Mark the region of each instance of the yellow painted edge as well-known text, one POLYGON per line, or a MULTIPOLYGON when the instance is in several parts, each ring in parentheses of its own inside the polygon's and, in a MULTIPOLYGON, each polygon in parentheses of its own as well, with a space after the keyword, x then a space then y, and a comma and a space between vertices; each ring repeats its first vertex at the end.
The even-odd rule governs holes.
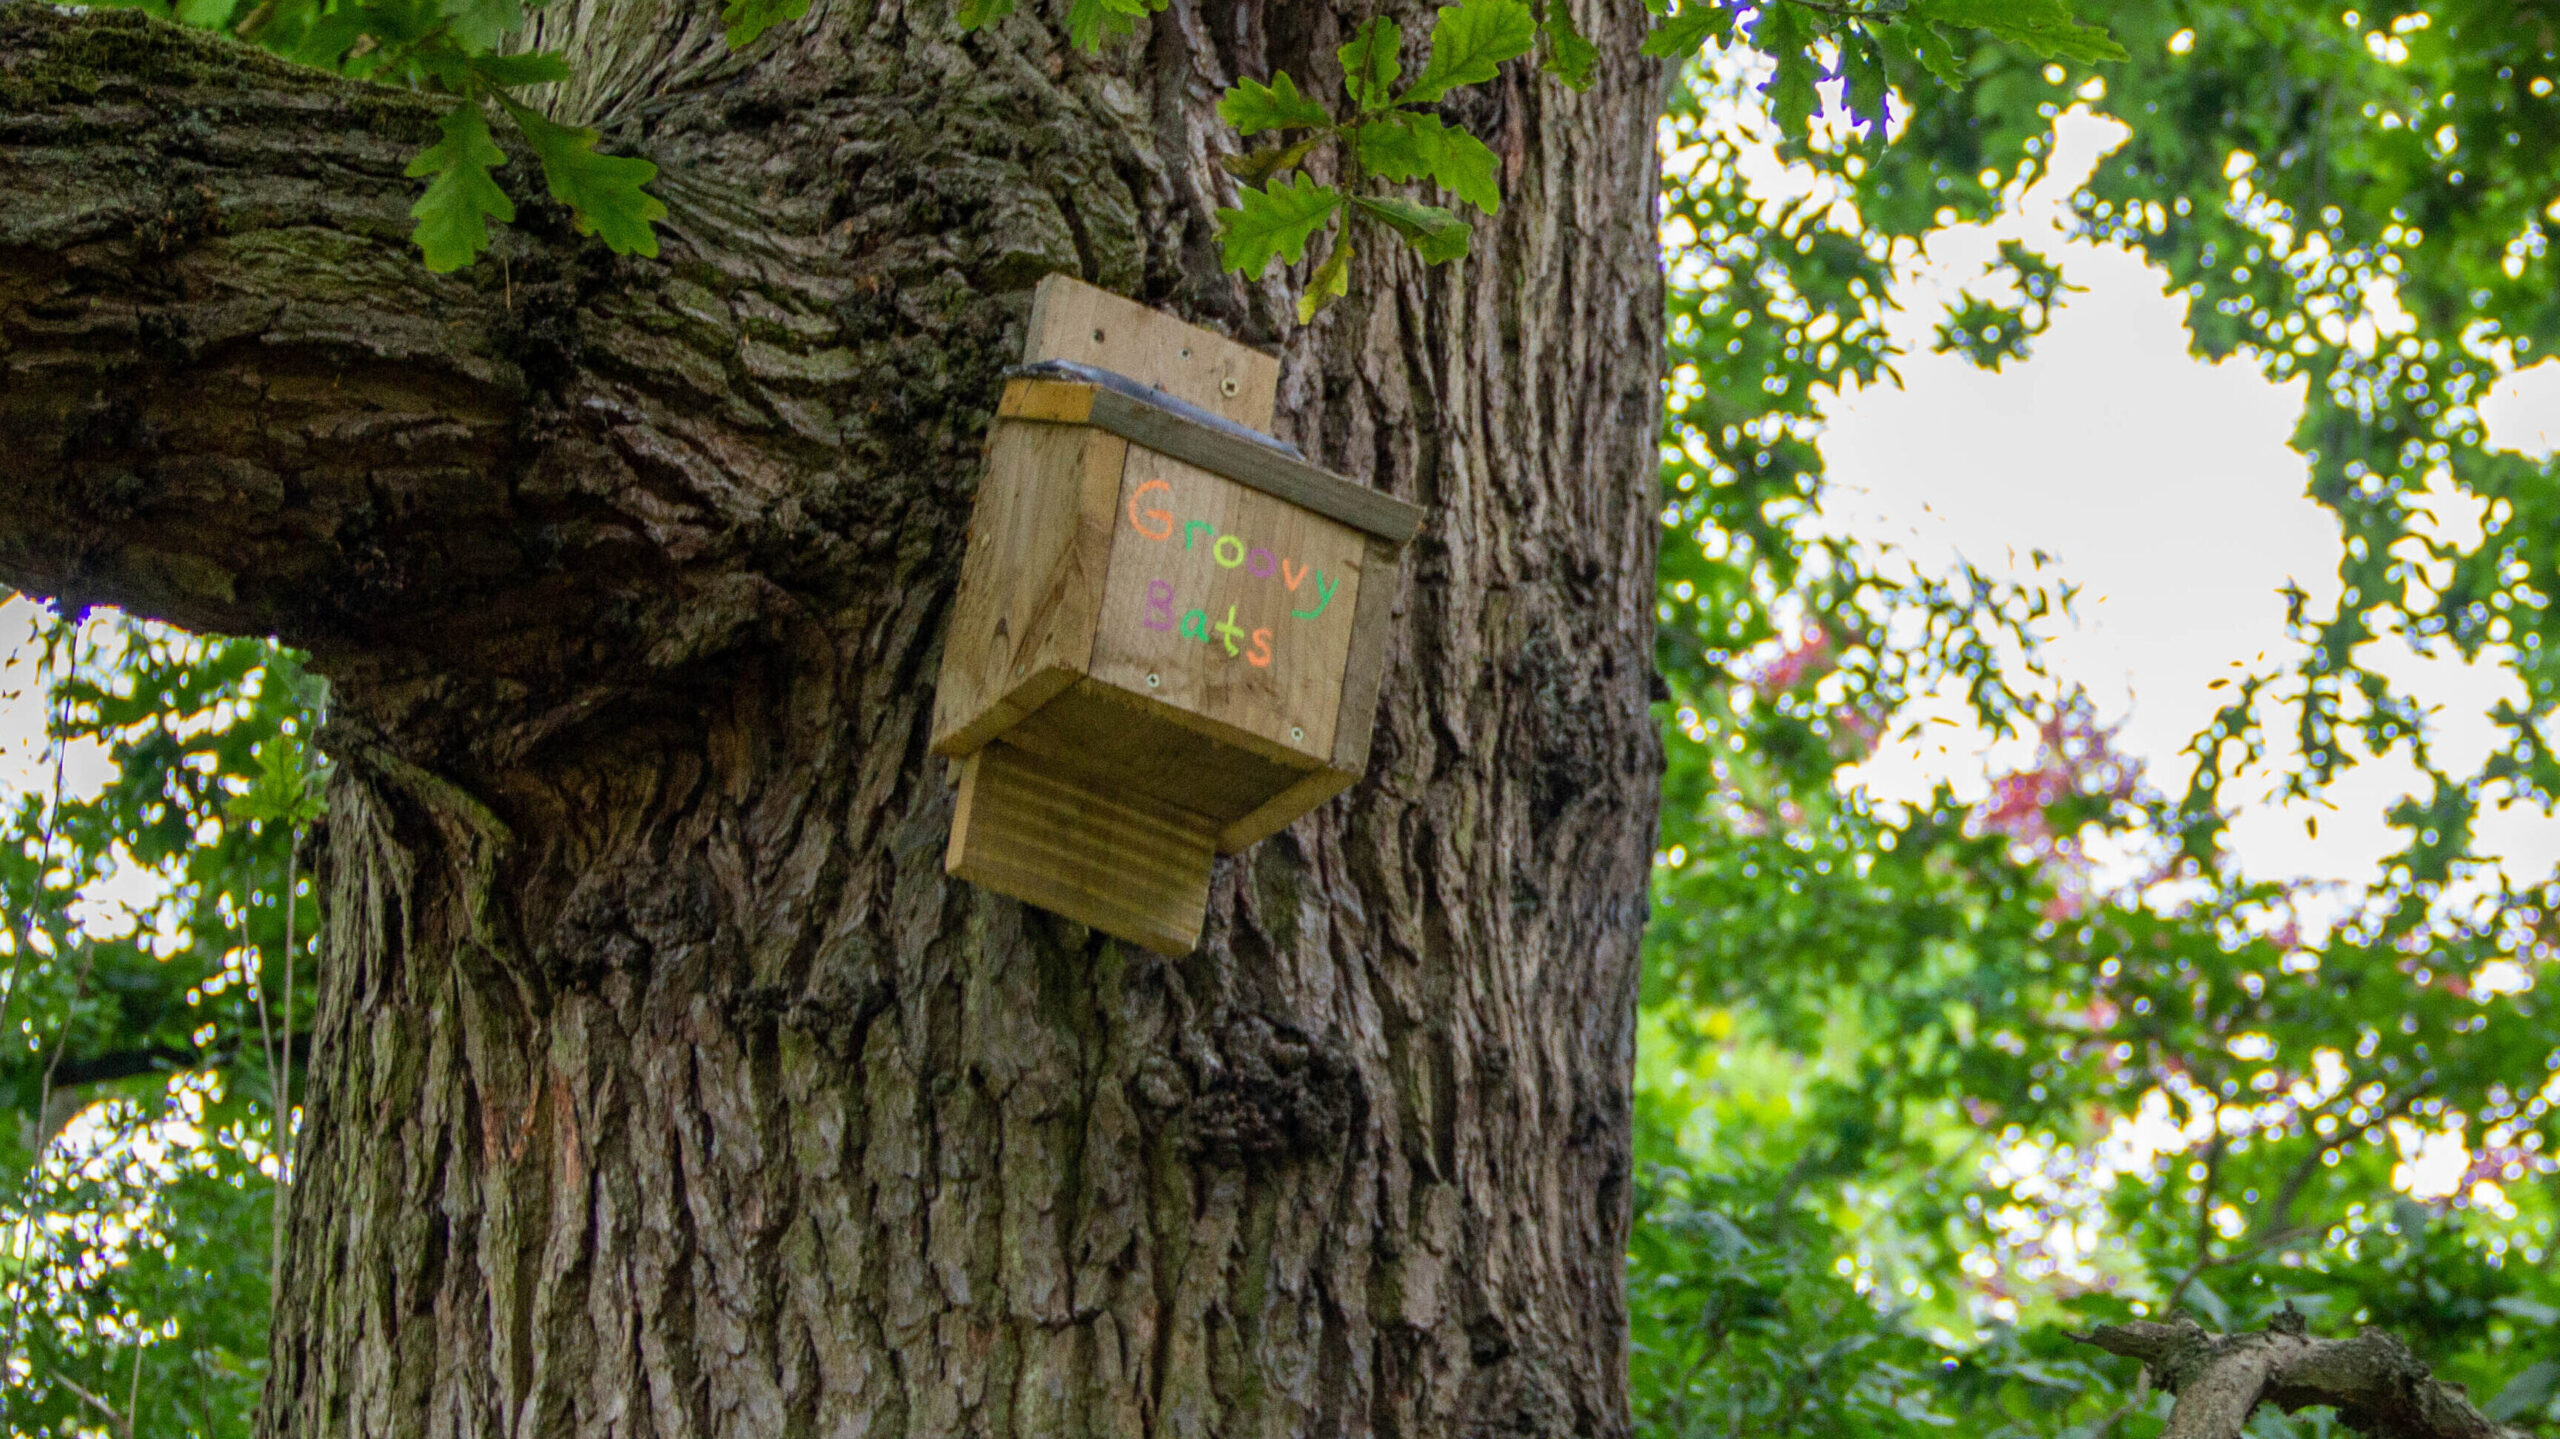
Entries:
POLYGON ((998 411, 999 417, 1026 421, 1079 424, 1090 423, 1097 386, 1069 382, 1023 379, 1007 381, 998 411))
POLYGON ((973 753, 957 759, 954 764, 953 778, 957 792, 956 804, 946 849, 946 874, 958 875, 963 862, 966 838, 974 812, 980 757, 973 753))

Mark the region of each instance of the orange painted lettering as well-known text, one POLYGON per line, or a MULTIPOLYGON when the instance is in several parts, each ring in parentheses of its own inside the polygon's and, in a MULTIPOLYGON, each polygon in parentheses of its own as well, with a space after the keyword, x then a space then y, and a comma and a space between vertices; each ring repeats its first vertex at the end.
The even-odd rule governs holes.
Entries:
POLYGON ((1305 566, 1292 567, 1292 563, 1284 558, 1280 560, 1280 570, 1286 586, 1292 592, 1296 591, 1308 572, 1305 566))
POLYGON ((1252 651, 1247 656, 1249 663, 1257 667, 1268 667, 1272 661, 1269 646, 1272 633, 1268 628, 1254 630, 1251 637, 1252 651))
POLYGON ((1144 537, 1160 541, 1168 539, 1172 532, 1172 517, 1168 511, 1152 508, 1140 511, 1139 500, 1151 490, 1163 490, 1170 496, 1170 485, 1161 480, 1149 480, 1139 486, 1132 494, 1129 501, 1128 512, 1133 528, 1144 537), (1153 521, 1156 528, 1149 528, 1148 521, 1153 521))

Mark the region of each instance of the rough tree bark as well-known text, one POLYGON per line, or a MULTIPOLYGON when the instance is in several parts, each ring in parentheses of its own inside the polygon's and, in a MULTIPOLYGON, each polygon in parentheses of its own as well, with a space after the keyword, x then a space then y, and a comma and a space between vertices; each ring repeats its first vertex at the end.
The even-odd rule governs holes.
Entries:
POLYGON ((1351 300, 1310 330, 1286 324, 1291 281, 1243 286, 1214 267, 1218 89, 1238 73, 1334 77, 1331 49, 1372 4, 1186 0, 1098 60, 1069 52, 1046 8, 963 39, 944 0, 830 0, 743 59, 725 54, 706 4, 556 0, 537 23, 582 76, 556 104, 663 167, 664 256, 624 263, 582 240, 510 169, 526 218, 478 268, 437 279, 407 249, 405 160, 429 137, 433 102, 323 78, 132 15, 0 4, 0 584, 303 645, 337 686, 318 1048, 264 1426, 297 1435, 1620 1435, 1632 1001, 1660 755, 1648 719, 1660 292, 1652 224, 1656 87, 1634 4, 1577 4, 1605 57, 1586 96, 1511 75, 1451 108, 1504 157, 1508 201, 1462 269, 1364 253, 1351 300), (1425 505, 1367 783, 1219 872, 1209 940, 1169 963, 943 878, 950 786, 925 749, 933 678, 988 413, 1037 277, 1060 268, 1283 350, 1283 427, 1330 465, 1425 505))

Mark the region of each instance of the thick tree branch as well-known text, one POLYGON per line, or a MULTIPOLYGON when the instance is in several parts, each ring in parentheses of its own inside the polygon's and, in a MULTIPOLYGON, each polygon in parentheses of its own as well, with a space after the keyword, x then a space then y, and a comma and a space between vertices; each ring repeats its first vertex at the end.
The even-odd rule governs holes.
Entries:
MULTIPOLYGON (((646 141, 671 209, 659 262, 616 260, 540 196, 523 161, 500 173, 519 198, 519 220, 472 270, 431 276, 407 240, 417 184, 402 173, 446 102, 341 80, 133 13, 0 2, 0 460, 0 585, 79 604, 107 602, 204 630, 277 635, 310 651, 348 699, 345 722, 398 740, 411 759, 491 777, 562 731, 610 710, 696 712, 704 662, 851 612, 857 625, 922 556, 944 556, 966 518, 968 465, 1008 343, 1001 309, 900 308, 952 279, 951 247, 850 260, 852 197, 812 174, 805 199, 747 191, 740 176, 768 184, 778 146, 819 166, 863 116, 803 110, 805 134, 737 124, 700 96, 654 108, 646 141), (880 514, 872 487, 900 468, 937 477, 912 512, 880 514), (922 397, 908 368, 923 334, 943 367, 922 397), (464 725, 465 698, 491 707, 464 725)), ((640 88, 696 74, 697 35, 646 66, 640 88)), ((559 19, 571 49, 622 35, 591 6, 559 19)), ((974 137, 935 134, 917 141, 924 175, 974 137)))
POLYGON ((2395 1338, 2371 1329, 2345 1341, 2309 1338, 2296 1315, 2258 1333, 2216 1336, 2184 1318, 2168 1324, 2145 1321, 2099 1328, 2081 1339, 2109 1352, 2140 1360, 2161 1386, 2179 1396, 2162 1439, 2237 1439, 2255 1407, 2264 1402, 2290 1412, 2313 1406, 2332 1406, 2346 1425, 2371 1439, 2528 1439, 2523 1432, 2491 1421, 2474 1407, 2460 1387, 2435 1381, 2428 1367, 2395 1338))
MULTIPOLYGON (((120 11, 76 12, 22 2, 0 6, 0 299, 0 583, 78 602, 108 600, 196 627, 237 632, 306 632, 356 620, 390 590, 420 583, 424 547, 400 541, 418 514, 486 511, 493 477, 512 446, 527 381, 509 352, 508 312, 476 282, 428 275, 405 242, 414 184, 401 171, 431 130, 437 102, 284 64, 239 44, 120 11)), ((445 584, 490 563, 487 555, 445 553, 445 584)))

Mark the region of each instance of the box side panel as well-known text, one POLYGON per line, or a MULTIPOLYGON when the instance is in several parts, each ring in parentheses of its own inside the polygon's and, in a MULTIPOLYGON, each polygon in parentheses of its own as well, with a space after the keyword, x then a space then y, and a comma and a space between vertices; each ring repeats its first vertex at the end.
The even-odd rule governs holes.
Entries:
POLYGON ((1313 768, 1333 756, 1342 679, 1362 590, 1367 538, 1349 527, 1179 461, 1133 446, 1121 489, 1111 561, 1089 672, 1094 678, 1276 745, 1313 768))
POLYGON ((1025 352, 1025 361, 1059 359, 1091 364, 1123 374, 1251 428, 1271 431, 1280 365, 1274 357, 1065 275, 1050 275, 1037 288, 1025 352))
POLYGON ((1365 773, 1397 603, 1401 600, 1402 564, 1398 548, 1373 537, 1367 541, 1358 610, 1354 616, 1343 677, 1339 710, 1331 766, 1356 776, 1365 773))
POLYGON ((1065 779, 1037 758, 999 740, 960 761, 960 799, 947 860, 948 873, 1176 958, 1196 948, 1204 919, 1215 830, 1200 818, 1140 796, 1088 788, 1065 779))
POLYGON ((1002 732, 1086 672, 1109 563, 1112 517, 1128 445, 1115 437, 1084 427, 1003 423, 991 435, 988 468, 974 515, 936 696, 934 750, 947 755, 965 754, 1002 732))

